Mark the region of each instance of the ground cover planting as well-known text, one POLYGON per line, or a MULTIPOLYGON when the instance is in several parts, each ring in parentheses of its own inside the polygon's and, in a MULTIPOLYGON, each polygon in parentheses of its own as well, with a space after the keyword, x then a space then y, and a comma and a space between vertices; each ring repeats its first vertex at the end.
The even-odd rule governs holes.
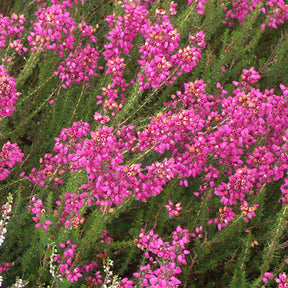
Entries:
POLYGON ((127 0, 114 1, 92 0, 16 0, 0 2, 0 184, 1 215, 0 224, 0 287, 124 287, 287 287, 288 255, 288 205, 288 4, 281 0, 193 1, 127 0))

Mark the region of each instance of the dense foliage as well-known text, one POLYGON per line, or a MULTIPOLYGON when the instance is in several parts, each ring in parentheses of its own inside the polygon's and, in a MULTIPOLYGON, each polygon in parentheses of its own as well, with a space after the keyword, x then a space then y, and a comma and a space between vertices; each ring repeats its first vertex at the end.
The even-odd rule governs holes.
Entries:
POLYGON ((0 286, 9 287, 209 287, 288 287, 287 272, 288 178, 288 25, 288 4, 281 0, 193 1, 127 0, 118 1, 88 0, 5 0, 0 3, 0 128, 1 138, 0 169, 2 217, 0 221, 0 286))

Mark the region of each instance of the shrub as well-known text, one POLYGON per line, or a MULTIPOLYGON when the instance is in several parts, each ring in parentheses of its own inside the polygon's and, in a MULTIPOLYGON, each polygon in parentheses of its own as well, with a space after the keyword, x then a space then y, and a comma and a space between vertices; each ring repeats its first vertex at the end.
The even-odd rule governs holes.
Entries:
POLYGON ((288 5, 281 1, 178 1, 128 0, 107 2, 98 0, 88 1, 66 0, 28 1, 18 0, 1 4, 0 27, 0 91, 1 141, 0 166, 2 217, 0 224, 0 283, 6 287, 175 287, 266 287, 273 285, 287 286, 286 268, 288 179, 288 144, 287 31, 288 5))

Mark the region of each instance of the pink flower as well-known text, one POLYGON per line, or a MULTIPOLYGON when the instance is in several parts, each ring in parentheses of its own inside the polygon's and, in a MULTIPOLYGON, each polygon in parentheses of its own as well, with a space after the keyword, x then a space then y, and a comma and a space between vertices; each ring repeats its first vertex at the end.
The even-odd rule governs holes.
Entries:
POLYGON ((275 275, 269 272, 265 272, 264 275, 264 277, 269 278, 275 277, 273 276, 275 275))

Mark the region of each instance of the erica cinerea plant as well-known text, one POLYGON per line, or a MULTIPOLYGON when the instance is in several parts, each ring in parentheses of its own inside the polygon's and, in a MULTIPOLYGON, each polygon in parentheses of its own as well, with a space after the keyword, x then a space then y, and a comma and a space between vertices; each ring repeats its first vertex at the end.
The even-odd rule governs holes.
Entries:
POLYGON ((173 1, 124 0, 113 2, 94 1, 49 0, 25 1, 19 0, 0 6, 7 15, 0 15, 0 96, 1 136, 0 171, 2 202, 0 281, 3 287, 132 287, 267 287, 272 283, 284 288, 287 283, 285 268, 287 237, 287 169, 288 93, 286 71, 287 44, 285 38, 287 6, 283 1, 173 1))

